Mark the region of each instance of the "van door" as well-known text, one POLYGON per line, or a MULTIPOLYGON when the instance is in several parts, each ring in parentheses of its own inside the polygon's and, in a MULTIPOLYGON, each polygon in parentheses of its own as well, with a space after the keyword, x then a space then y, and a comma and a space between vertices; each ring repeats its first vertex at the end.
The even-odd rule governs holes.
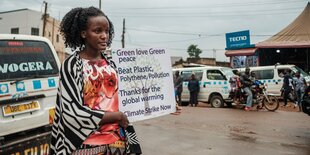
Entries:
POLYGON ((282 86, 283 85, 280 85, 276 75, 275 77, 275 75, 277 71, 274 69, 265 69, 263 70, 258 70, 250 71, 255 73, 255 78, 260 81, 267 85, 267 92, 270 93, 280 95, 280 90, 282 86))
POLYGON ((209 69, 206 71, 207 79, 205 83, 206 87, 207 87, 208 97, 213 93, 219 93, 224 99, 224 94, 227 94, 227 97, 229 92, 227 84, 228 86, 228 84, 226 76, 218 69, 209 69))
POLYGON ((200 87, 200 91, 198 95, 198 101, 204 101, 204 98, 206 98, 205 94, 204 96, 205 90, 201 89, 203 76, 203 70, 185 70, 187 71, 183 71, 180 73, 183 80, 183 88, 182 97, 182 101, 189 101, 190 95, 188 88, 188 82, 190 78, 192 73, 195 73, 195 76, 198 81, 199 81, 200 87))

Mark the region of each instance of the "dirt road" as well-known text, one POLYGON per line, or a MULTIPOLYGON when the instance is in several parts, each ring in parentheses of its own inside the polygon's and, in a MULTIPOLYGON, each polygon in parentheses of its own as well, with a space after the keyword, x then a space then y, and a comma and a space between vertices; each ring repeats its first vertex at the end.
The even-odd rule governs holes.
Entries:
POLYGON ((208 155, 267 155, 310 155, 310 117, 303 113, 292 110, 277 110, 276 112, 260 111, 253 111, 247 112, 240 109, 220 108, 213 108, 200 104, 200 107, 183 107, 181 115, 168 115, 152 119, 134 123, 143 151, 144 155, 208 155))

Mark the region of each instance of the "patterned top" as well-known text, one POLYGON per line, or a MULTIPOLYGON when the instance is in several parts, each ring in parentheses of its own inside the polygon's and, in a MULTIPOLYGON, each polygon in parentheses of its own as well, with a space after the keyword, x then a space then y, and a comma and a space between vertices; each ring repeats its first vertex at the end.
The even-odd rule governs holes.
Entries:
MULTIPOLYGON (((54 123, 52 129, 51 150, 50 154, 60 154, 66 155, 72 153, 72 151, 77 149, 90 134, 95 130, 99 128, 99 123, 104 115, 104 111, 92 109, 88 106, 84 104, 84 96, 83 92, 84 88, 83 72, 83 65, 82 60, 77 52, 66 59, 61 67, 60 74, 60 79, 55 109, 55 114, 54 123)), ((109 65, 113 68, 115 68, 114 63, 106 58, 109 65)))
MULTIPOLYGON (((83 64, 82 60, 77 52, 69 57, 64 61, 60 71, 60 79, 55 109, 55 114, 54 123, 52 129, 51 147, 50 154, 53 155, 66 155, 70 154, 75 150, 80 147, 89 135, 100 128, 98 124, 101 120, 105 112, 96 108, 91 109, 88 105, 91 103, 84 103, 84 90, 83 64)), ((132 125, 130 125, 125 129, 126 141, 126 149, 128 154, 133 153, 137 154, 141 154, 141 148, 134 129, 132 125)), ((116 67, 113 61, 109 60, 104 54, 102 54, 108 65, 116 71, 116 67)))
MULTIPOLYGON (((83 89, 84 97, 84 104, 94 110, 98 110, 114 112, 119 111, 118 100, 118 92, 117 94, 118 87, 117 74, 115 70, 109 65, 105 59, 94 61, 87 60, 82 58, 83 64, 83 68, 84 90, 83 89)), ((116 123, 112 124, 106 124, 100 127, 100 129, 90 135, 82 144, 95 145, 101 145, 110 144, 121 138, 117 132, 119 132, 119 125, 116 123)))

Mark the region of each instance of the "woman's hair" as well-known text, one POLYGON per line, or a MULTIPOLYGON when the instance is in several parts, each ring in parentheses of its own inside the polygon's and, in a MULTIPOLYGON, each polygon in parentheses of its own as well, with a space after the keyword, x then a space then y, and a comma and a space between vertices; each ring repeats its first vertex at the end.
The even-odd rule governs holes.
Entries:
POLYGON ((60 31, 64 38, 65 44, 66 47, 70 47, 74 50, 78 48, 81 50, 83 47, 85 43, 82 37, 81 36, 81 32, 87 29, 87 24, 89 17, 103 16, 107 18, 109 25, 109 35, 108 46, 110 46, 112 42, 112 40, 114 36, 114 28, 112 23, 106 15, 100 10, 94 7, 83 8, 79 7, 73 9, 66 14, 63 18, 60 25, 60 31))

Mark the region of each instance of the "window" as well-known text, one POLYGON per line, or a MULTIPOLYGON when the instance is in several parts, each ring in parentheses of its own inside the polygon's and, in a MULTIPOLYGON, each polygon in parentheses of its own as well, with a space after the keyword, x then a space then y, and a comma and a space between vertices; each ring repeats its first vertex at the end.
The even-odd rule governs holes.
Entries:
POLYGON ((31 35, 34 35, 39 36, 39 28, 31 28, 31 35))
POLYGON ((201 81, 202 80, 203 72, 202 70, 195 70, 191 71, 183 71, 181 72, 181 76, 183 79, 183 81, 189 81, 191 77, 192 73, 195 73, 195 76, 197 80, 201 81))
POLYGON ((41 41, 21 40, 0 40, 0 81, 11 79, 18 79, 30 77, 46 76, 57 75, 58 73, 58 69, 57 64, 51 49, 47 43, 41 41))
POLYGON ((225 76, 220 72, 222 71, 216 70, 208 70, 207 73, 207 78, 210 80, 227 80, 225 76))
POLYGON ((291 72, 291 70, 290 69, 278 69, 278 76, 282 78, 283 78, 285 74, 284 73, 285 70, 287 70, 290 74, 291 72))
POLYGON ((259 80, 262 79, 273 79, 274 77, 274 70, 272 69, 268 70, 260 70, 252 71, 252 73, 255 73, 255 78, 259 80))
POLYGON ((11 28, 11 34, 19 34, 19 28, 11 28))

